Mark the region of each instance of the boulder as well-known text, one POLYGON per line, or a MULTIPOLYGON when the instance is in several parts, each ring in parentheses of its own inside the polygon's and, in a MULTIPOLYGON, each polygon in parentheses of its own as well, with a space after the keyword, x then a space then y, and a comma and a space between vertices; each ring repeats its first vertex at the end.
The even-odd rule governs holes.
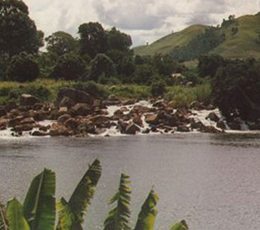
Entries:
POLYGON ((52 136, 69 136, 73 134, 73 132, 71 131, 63 125, 62 125, 55 123, 51 126, 50 132, 49 130, 49 135, 52 136))
POLYGON ((42 131, 38 130, 40 131, 36 130, 38 131, 34 131, 30 134, 33 136, 46 136, 51 135, 47 132, 42 131))
POLYGON ((207 133, 212 133, 217 134, 215 133, 220 133, 224 132, 217 129, 213 126, 204 126, 204 127, 199 130, 199 131, 207 133))
POLYGON ((226 130, 226 125, 224 121, 223 120, 219 120, 216 125, 217 127, 224 130, 225 128, 226 130))
POLYGON ((0 106, 0 117, 5 116, 7 114, 6 111, 5 107, 4 106, 0 106))
POLYGON ((193 102, 189 105, 189 108, 196 110, 203 110, 207 108, 201 103, 202 102, 195 101, 193 102))
POLYGON ((124 120, 119 120, 117 124, 117 130, 118 128, 121 133, 125 133, 126 129, 126 128, 128 125, 128 123, 123 121, 124 120))
POLYGON ((70 111, 72 115, 77 116, 85 116, 91 113, 91 109, 88 104, 84 103, 78 103, 72 107, 70 111))
POLYGON ((7 128, 9 120, 7 119, 1 118, 0 121, 0 130, 5 130, 7 128))
POLYGON ((13 127, 19 125, 20 123, 24 118, 24 116, 18 116, 14 118, 9 120, 8 126, 13 127))
POLYGON ((185 125, 180 125, 177 127, 177 131, 180 132, 189 132, 190 130, 190 128, 185 125))
POLYGON ((146 114, 145 117, 145 122, 147 122, 149 124, 154 124, 154 125, 158 124, 159 120, 158 114, 146 114))
POLYGON ((65 107, 69 108, 73 106, 74 104, 75 106, 75 102, 70 98, 66 96, 64 96, 61 100, 59 104, 58 103, 58 107, 65 107))
POLYGON ((20 97, 20 105, 23 106, 33 106, 41 101, 37 98, 29 94, 22 94, 20 97))
POLYGON ((12 131, 19 132, 27 131, 31 131, 35 126, 32 124, 23 124, 21 125, 17 125, 12 128, 12 131))
POLYGON ((127 126, 125 130, 125 133, 131 135, 135 135, 138 131, 139 133, 140 129, 136 124, 132 123, 131 123, 128 125, 127 126))
POLYGON ((110 118, 106 116, 102 115, 97 115, 95 116, 94 116, 89 119, 93 124, 98 126, 104 123, 109 122, 110 122, 110 118))
POLYGON ((58 93, 56 101, 56 105, 59 106, 64 97, 66 97, 68 98, 76 104, 77 103, 85 103, 89 105, 92 105, 93 103, 93 97, 91 96, 87 93, 81 90, 79 90, 72 88, 62 88, 58 93))
POLYGON ((134 123, 139 126, 142 127, 143 127, 143 122, 141 116, 138 114, 134 114, 133 121, 132 119, 133 123, 134 123))
POLYGON ((21 125, 26 124, 34 124, 35 122, 34 118, 30 117, 28 117, 23 119, 20 121, 20 123, 21 125))
POLYGON ((206 118, 207 119, 212 120, 210 121, 218 122, 220 119, 216 113, 214 112, 212 112, 208 114, 206 118))
POLYGON ((79 123, 76 119, 72 118, 68 118, 70 119, 66 120, 64 124, 65 126, 66 127, 72 130, 76 130, 79 124, 79 123))
POLYGON ((67 120, 71 118, 71 115, 69 114, 65 114, 61 115, 59 118, 58 116, 57 122, 59 123, 63 123, 67 121, 67 120))

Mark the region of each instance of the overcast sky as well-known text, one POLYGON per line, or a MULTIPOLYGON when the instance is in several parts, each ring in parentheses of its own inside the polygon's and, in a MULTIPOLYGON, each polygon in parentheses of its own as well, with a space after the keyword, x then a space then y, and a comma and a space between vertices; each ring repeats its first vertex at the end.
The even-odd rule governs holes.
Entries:
POLYGON ((157 39, 174 31, 178 31, 189 25, 202 23, 203 24, 216 25, 221 23, 222 19, 227 17, 232 14, 238 16, 246 14, 254 14, 260 11, 260 0, 169 0, 78 0, 24 0, 29 7, 31 18, 36 22, 37 28, 44 31, 46 36, 56 31, 61 30, 68 32, 76 36, 78 26, 82 23, 92 21, 97 21, 101 23, 106 30, 114 26, 131 35, 135 46, 144 44, 147 42, 151 43, 157 39))

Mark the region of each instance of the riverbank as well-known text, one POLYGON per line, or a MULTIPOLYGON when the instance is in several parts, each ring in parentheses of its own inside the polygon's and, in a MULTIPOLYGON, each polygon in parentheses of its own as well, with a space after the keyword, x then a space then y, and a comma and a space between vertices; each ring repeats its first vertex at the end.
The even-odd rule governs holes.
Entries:
MULTIPOLYGON (((192 132, 215 133, 223 133, 229 130, 250 130, 249 125, 238 119, 231 122, 227 122, 218 109, 211 105, 205 105, 197 101, 190 104, 190 107, 176 107, 175 101, 157 98, 144 100, 130 99, 124 99, 114 96, 110 96, 104 99, 94 97, 84 91, 73 88, 63 88, 59 90, 55 103, 48 102, 42 103, 37 97, 27 94, 22 94, 19 99, 19 103, 10 103, 0 108, 0 137, 8 137, 12 136, 16 137, 25 136, 70 136, 79 137, 102 136, 136 135, 159 134, 172 134, 178 132, 185 133, 192 132)), ((257 126, 257 124, 252 124, 250 129, 257 126)))

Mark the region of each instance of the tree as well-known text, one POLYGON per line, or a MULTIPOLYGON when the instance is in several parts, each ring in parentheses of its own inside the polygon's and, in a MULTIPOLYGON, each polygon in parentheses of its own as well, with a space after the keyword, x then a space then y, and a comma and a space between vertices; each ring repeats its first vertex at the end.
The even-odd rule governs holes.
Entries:
POLYGON ((77 41, 71 35, 67 33, 62 31, 59 31, 54 33, 45 39, 45 40, 47 43, 47 47, 46 47, 48 51, 57 55, 57 56, 61 56, 67 53, 69 53, 76 50, 77 45, 77 41))
POLYGON ((42 43, 38 40, 42 38, 42 33, 38 33, 34 22, 30 19, 29 14, 28 8, 24 2, 19 0, 0 0, 0 32, 1 30, 0 37, 0 54, 7 54, 9 57, 24 51, 28 53, 34 53, 38 52, 39 47, 42 43))
POLYGON ((199 73, 200 76, 205 77, 207 76, 214 77, 219 67, 221 67, 224 63, 224 58, 218 55, 209 55, 211 56, 205 55, 203 55, 199 57, 198 69, 199 73))
POLYGON ((121 32, 114 27, 109 31, 107 32, 108 42, 108 49, 115 50, 123 51, 124 52, 128 52, 131 45, 132 45, 132 41, 131 36, 121 32))
POLYGON ((229 119, 231 119, 238 116, 245 120, 254 121, 260 118, 260 64, 253 60, 248 60, 244 61, 238 60, 232 61, 226 61, 226 64, 218 69, 215 77, 212 82, 212 86, 213 90, 212 94, 215 105, 218 106, 222 113, 229 119))
POLYGON ((113 62, 109 57, 104 54, 99 54, 91 61, 90 66, 90 72, 88 78, 89 80, 93 80, 97 82, 102 75, 107 78, 110 77, 115 74, 115 67, 113 62))
POLYGON ((7 76, 9 80, 11 80, 21 82, 32 81, 36 79, 39 76, 40 72, 38 64, 35 60, 34 56, 33 55, 23 52, 19 54, 12 57, 7 69, 7 76))
POLYGON ((97 22, 88 22, 90 23, 85 23, 79 26, 79 28, 78 32, 80 36, 79 44, 80 46, 80 54, 83 55, 88 55, 92 58, 93 58, 99 53, 104 53, 107 49, 107 36, 105 31, 102 26, 102 25, 97 22))
POLYGON ((57 79, 72 80, 77 80, 81 78, 85 73, 85 63, 81 57, 75 54, 71 53, 59 57, 58 61, 51 74, 51 76, 57 79))

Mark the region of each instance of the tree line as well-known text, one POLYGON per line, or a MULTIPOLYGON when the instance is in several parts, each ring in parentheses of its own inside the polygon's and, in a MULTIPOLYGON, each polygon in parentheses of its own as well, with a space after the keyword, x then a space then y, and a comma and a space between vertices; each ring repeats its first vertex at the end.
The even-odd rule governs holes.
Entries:
POLYGON ((0 0, 0 80, 10 80, 22 82, 30 81, 34 80, 40 76, 66 80, 92 80, 103 84, 112 83, 127 83, 150 84, 156 79, 161 79, 166 80, 168 76, 175 72, 183 71, 185 69, 179 63, 175 61, 168 55, 157 55, 153 57, 147 57, 135 56, 131 48, 132 44, 131 36, 122 32, 114 27, 108 30, 104 29, 102 25, 98 22, 89 22, 79 25, 78 30, 78 37, 74 37, 70 34, 63 31, 58 31, 45 38, 43 32, 38 30, 34 22, 30 17, 27 5, 22 0, 0 0), (45 45, 45 51, 39 51, 45 45))

